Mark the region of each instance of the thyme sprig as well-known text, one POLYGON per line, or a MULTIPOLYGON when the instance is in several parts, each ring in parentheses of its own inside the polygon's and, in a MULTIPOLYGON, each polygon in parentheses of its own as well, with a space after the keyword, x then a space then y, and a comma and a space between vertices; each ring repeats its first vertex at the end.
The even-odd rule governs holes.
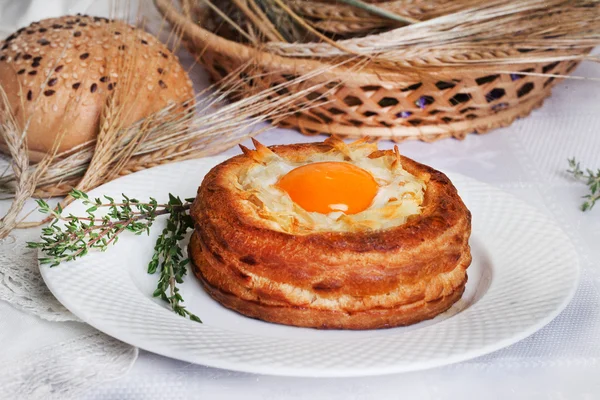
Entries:
POLYGON ((174 312, 198 322, 202 321, 180 304, 184 301, 176 284, 183 283, 183 277, 187 271, 186 266, 189 260, 183 258, 183 251, 180 244, 188 230, 193 227, 193 222, 188 213, 193 198, 183 200, 169 193, 169 202, 161 205, 152 197, 146 203, 122 194, 122 199, 119 203, 109 196, 92 199, 84 192, 77 190, 71 190, 70 195, 87 207, 85 216, 63 215, 62 207, 53 208, 42 199, 37 200, 39 211, 52 217, 50 224, 42 229, 41 241, 37 242, 28 242, 28 247, 39 249, 46 255, 38 261, 53 268, 63 262, 71 261, 85 256, 91 250, 106 251, 110 245, 116 244, 122 232, 129 231, 136 235, 149 234, 151 227, 159 215, 168 215, 167 224, 156 242, 153 255, 148 267, 148 274, 160 273, 158 284, 153 296, 168 302, 174 312), (102 215, 98 215, 101 209, 106 210, 102 215))
POLYGON ((193 199, 186 199, 186 203, 182 203, 181 198, 169 194, 169 202, 166 209, 169 213, 167 224, 158 238, 155 245, 153 257, 148 266, 148 273, 153 274, 160 268, 160 276, 157 287, 153 294, 154 297, 159 297, 170 304, 173 311, 184 317, 186 316, 197 322, 202 322, 197 316, 188 311, 185 307, 180 305, 184 301, 176 285, 183 283, 183 277, 187 272, 186 266, 190 259, 183 259, 182 247, 178 244, 184 237, 188 229, 193 229, 194 224, 192 219, 187 212, 187 207, 193 199))
POLYGON ((592 209, 597 201, 600 200, 600 168, 595 172, 587 167, 585 171, 581 167, 579 162, 574 158, 568 159, 569 167, 567 171, 573 175, 577 179, 584 182, 589 187, 590 193, 582 197, 587 200, 585 200, 580 207, 582 211, 587 211, 592 209))

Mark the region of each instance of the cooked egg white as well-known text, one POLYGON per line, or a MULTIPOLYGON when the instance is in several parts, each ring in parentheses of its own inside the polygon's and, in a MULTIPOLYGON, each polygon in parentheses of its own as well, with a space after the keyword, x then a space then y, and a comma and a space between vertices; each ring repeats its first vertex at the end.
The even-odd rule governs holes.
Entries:
POLYGON ((404 170, 394 156, 387 155, 375 158, 367 157, 377 148, 370 144, 344 145, 343 152, 335 150, 325 153, 315 153, 301 162, 292 162, 272 152, 263 162, 257 162, 241 175, 236 183, 237 189, 247 193, 246 200, 257 216, 264 219, 272 229, 297 234, 307 234, 313 232, 333 231, 338 232, 351 232, 391 228, 403 224, 409 216, 421 213, 421 209, 426 183, 404 170), (371 174, 379 187, 370 205, 362 211, 352 214, 345 214, 348 208, 346 204, 330 204, 330 213, 309 212, 294 202, 287 192, 279 188, 277 184, 281 178, 297 167, 316 162, 341 162, 350 163, 361 168, 371 174))

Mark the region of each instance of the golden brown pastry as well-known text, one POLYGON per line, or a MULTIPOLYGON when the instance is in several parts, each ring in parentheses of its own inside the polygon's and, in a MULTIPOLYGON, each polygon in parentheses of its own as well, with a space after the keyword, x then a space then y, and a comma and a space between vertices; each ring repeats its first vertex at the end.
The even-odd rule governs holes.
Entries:
POLYGON ((0 85, 8 95, 8 101, 22 129, 29 117, 33 115, 27 134, 30 157, 34 160, 38 160, 51 150, 56 137, 63 128, 66 132, 59 147, 60 153, 95 138, 98 134, 100 114, 109 94, 117 91, 117 85, 129 85, 118 91, 120 97, 118 101, 126 106, 121 118, 124 127, 161 109, 171 102, 182 103, 194 97, 192 83, 174 55, 153 35, 120 21, 103 18, 78 15, 41 20, 19 30, 0 43, 0 85), (132 78, 124 82, 125 73, 132 78))
POLYGON ((256 152, 244 148, 244 154, 234 157, 215 167, 205 177, 191 211, 196 227, 189 246, 194 272, 211 296, 226 307, 251 317, 282 324, 306 327, 344 329, 370 329, 406 325, 432 318, 446 310, 462 296, 467 280, 466 270, 471 261, 469 243, 471 216, 451 182, 443 173, 399 155, 397 151, 379 151, 374 144, 358 142, 348 145, 338 140, 329 140, 324 143, 264 147, 258 143, 256 152), (373 193, 371 178, 377 187, 373 193))

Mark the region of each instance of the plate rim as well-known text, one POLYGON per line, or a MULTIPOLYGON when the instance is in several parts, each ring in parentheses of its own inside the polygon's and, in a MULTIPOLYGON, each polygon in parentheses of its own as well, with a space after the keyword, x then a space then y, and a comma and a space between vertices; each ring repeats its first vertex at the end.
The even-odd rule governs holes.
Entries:
MULTIPOLYGON (((224 360, 218 357, 208 357, 200 362, 192 353, 179 352, 175 356, 173 349, 168 349, 164 343, 151 342, 135 335, 94 319, 82 317, 76 306, 72 307, 68 294, 64 293, 53 285, 51 268, 46 265, 39 265, 42 277, 48 288, 61 304, 84 322, 105 334, 146 351, 170 358, 201 365, 241 372, 277 376, 310 377, 317 378, 375 376, 424 370, 462 362, 486 355, 510 346, 530 336, 546 326, 566 308, 575 295, 581 279, 581 269, 579 256, 570 238, 552 217, 543 213, 538 209, 515 196, 497 187, 459 173, 449 171, 445 172, 452 180, 459 179, 494 190, 512 198, 541 215, 547 220, 554 222, 555 227, 566 240, 565 245, 569 246, 575 256, 572 267, 574 273, 569 291, 555 308, 528 328, 515 333, 506 338, 453 355, 391 366, 374 366, 367 368, 346 368, 334 367, 314 368, 283 366, 263 366, 250 363, 236 364, 230 360, 224 360)), ((159 169, 168 169, 178 164, 203 162, 209 169, 231 157, 218 155, 159 166, 121 177, 98 187, 89 192, 102 190, 107 184, 114 184, 121 180, 127 180, 142 174, 148 174, 159 169)), ((187 321, 193 325, 197 322, 187 321)), ((482 300, 487 295, 483 293, 482 300)))

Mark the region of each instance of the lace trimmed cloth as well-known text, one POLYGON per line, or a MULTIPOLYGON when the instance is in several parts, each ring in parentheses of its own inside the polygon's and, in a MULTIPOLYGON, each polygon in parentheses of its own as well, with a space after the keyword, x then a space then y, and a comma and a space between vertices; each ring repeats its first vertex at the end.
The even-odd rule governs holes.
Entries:
POLYGON ((93 332, 70 340, 43 347, 38 350, 16 360, 4 363, 0 370, 0 386, 3 398, 20 399, 18 398, 34 399, 61 400, 72 397, 86 390, 92 385, 121 377, 126 374, 137 357, 137 349, 114 339, 99 332, 93 332))
MULTIPOLYGON (((27 248, 26 242, 38 240, 40 233, 39 229, 29 229, 22 231, 16 230, 8 237, 0 242, 0 299, 26 314, 36 316, 40 319, 30 318, 31 322, 24 328, 10 323, 0 324, 0 339, 3 335, 1 329, 6 329, 9 336, 16 329, 26 330, 35 338, 46 333, 42 320, 54 322, 52 330, 65 330, 53 343, 37 345, 33 343, 27 343, 27 350, 6 358, 0 357, 0 386, 3 398, 52 399, 68 399, 94 385, 121 377, 127 373, 137 358, 138 352, 136 348, 112 338, 86 325, 79 323, 79 319, 58 302, 46 286, 40 273, 37 261, 37 250, 27 248)), ((0 309, 0 321, 5 319, 0 309)))
POLYGON ((0 241, 0 299, 27 313, 49 321, 79 321, 79 319, 58 302, 46 286, 41 276, 37 262, 37 250, 27 248, 26 241, 36 241, 39 237, 39 230, 33 229, 26 232, 18 232, 18 239, 14 233, 0 241))

